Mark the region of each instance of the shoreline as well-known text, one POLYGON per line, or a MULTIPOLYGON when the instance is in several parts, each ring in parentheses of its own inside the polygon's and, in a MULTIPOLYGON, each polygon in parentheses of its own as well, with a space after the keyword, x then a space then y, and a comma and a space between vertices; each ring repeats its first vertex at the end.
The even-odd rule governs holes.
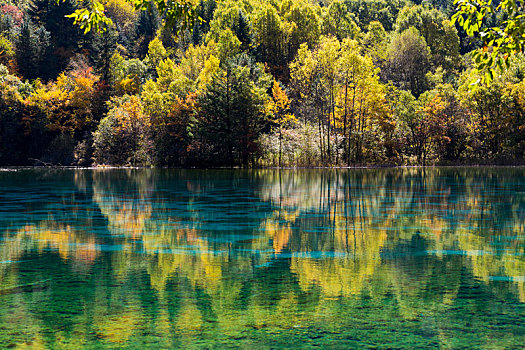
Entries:
POLYGON ((448 168, 525 168, 525 164, 510 165, 502 164, 460 164, 456 165, 413 165, 391 166, 331 166, 295 167, 251 167, 247 168, 239 167, 159 167, 133 166, 0 166, 0 172, 6 172, 30 169, 48 169, 71 170, 144 170, 148 169, 155 170, 239 170, 341 170, 390 169, 425 169, 448 168))

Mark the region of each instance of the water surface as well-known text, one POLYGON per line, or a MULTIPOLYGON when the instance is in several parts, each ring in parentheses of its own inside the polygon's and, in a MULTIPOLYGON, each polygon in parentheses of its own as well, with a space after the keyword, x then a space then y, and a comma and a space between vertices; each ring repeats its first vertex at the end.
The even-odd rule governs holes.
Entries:
POLYGON ((525 168, 441 168, 431 169, 201 171, 197 170, 80 170, 30 169, 0 173, 0 348, 128 348, 132 349, 177 348, 408 348, 522 348, 525 340, 525 168))

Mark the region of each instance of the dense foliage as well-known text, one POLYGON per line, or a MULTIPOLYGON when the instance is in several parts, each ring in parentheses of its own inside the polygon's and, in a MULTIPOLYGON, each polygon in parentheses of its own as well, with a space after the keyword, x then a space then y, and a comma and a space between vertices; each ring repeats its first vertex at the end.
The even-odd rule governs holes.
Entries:
MULTIPOLYGON (((454 1, 364 0, 303 1, 279 0, 202 0, 194 5, 194 23, 184 17, 174 24, 171 16, 155 7, 140 10, 125 0, 102 0, 107 18, 105 32, 90 31, 86 33, 67 15, 83 12, 83 3, 72 0, 1 0, 0 11, 0 165, 55 164, 59 165, 253 166, 382 165, 522 162, 525 158, 525 57, 519 53, 508 59, 508 68, 494 75, 490 86, 470 86, 482 76, 473 65, 483 41, 466 35, 452 20, 454 1)), ((486 15, 486 27, 500 15, 496 10, 486 15)))

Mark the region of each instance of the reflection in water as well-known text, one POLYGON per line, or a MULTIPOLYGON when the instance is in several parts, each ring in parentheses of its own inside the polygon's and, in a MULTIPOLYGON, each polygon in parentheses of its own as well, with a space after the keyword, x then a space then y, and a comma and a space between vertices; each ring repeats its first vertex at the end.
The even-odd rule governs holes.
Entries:
POLYGON ((525 339, 525 168, 470 169, 438 169, 254 171, 126 170, 22 170, 0 174, 0 348, 143 347, 287 347, 291 345, 332 347, 474 347, 478 346, 521 347, 525 339))

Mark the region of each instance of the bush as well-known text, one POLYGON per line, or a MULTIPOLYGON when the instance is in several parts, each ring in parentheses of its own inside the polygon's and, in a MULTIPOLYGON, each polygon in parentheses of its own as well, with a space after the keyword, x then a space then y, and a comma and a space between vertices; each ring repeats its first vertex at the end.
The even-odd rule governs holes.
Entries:
POLYGON ((123 166, 123 165, 144 166, 151 165, 153 150, 150 131, 151 125, 150 118, 144 114, 141 102, 139 98, 135 96, 126 96, 122 99, 115 101, 107 116, 100 123, 97 129, 93 134, 94 160, 96 164, 101 164, 123 166))

